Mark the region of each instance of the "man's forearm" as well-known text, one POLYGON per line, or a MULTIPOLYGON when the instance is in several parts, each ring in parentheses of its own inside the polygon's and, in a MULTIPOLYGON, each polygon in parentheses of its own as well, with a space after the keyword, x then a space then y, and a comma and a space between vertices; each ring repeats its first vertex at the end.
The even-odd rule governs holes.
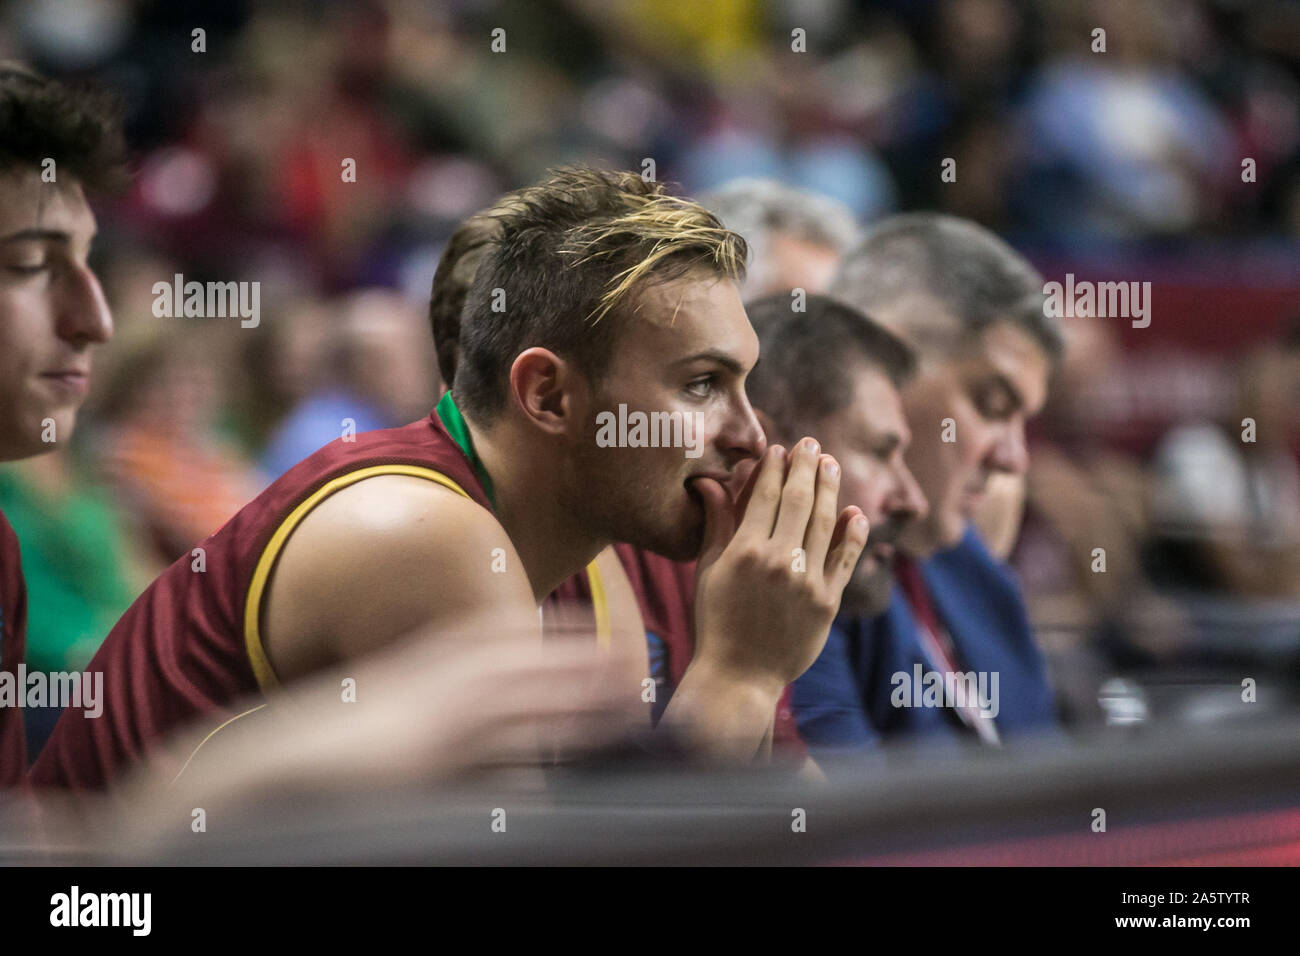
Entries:
POLYGON ((731 762, 749 762, 761 755, 765 740, 770 740, 776 706, 783 688, 779 681, 730 674, 698 659, 688 668, 658 724, 687 741, 704 757, 731 762))

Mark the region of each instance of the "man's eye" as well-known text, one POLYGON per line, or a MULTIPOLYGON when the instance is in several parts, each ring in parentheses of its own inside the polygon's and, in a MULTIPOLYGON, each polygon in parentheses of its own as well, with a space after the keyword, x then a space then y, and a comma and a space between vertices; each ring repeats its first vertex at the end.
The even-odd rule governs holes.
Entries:
POLYGON ((984 392, 979 403, 980 410, 986 417, 994 419, 1002 419, 1008 417, 1012 411, 1011 404, 1006 395, 1000 390, 992 390, 984 392))
POLYGON ((691 382, 684 387, 688 393, 697 397, 706 397, 712 392, 716 382, 716 376, 710 375, 691 382))
POLYGON ((49 268, 49 261, 31 265, 12 265, 7 267, 9 271, 15 274, 23 276, 34 276, 44 271, 49 268))

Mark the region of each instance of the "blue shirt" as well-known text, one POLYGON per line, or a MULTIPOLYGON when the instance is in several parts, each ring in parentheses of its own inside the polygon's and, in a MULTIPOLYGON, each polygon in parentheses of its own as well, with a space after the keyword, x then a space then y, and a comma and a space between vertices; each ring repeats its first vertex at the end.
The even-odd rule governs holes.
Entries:
POLYGON ((390 421, 368 403, 341 390, 327 390, 310 396, 295 408, 273 434, 262 457, 261 468, 273 479, 278 478, 299 462, 344 434, 344 421, 350 419, 354 434, 392 427, 398 423, 390 421))
MULTIPOLYGON (((876 618, 860 619, 841 616, 833 623, 823 653, 794 685, 793 705, 799 730, 813 754, 869 748, 884 739, 975 740, 975 736, 949 707, 896 706, 900 673, 911 678, 918 663, 924 671, 941 670, 924 652, 914 611, 900 588, 895 584, 888 609, 876 618)), ((973 529, 968 529, 959 545, 920 564, 921 575, 934 608, 950 634, 963 669, 998 676, 998 711, 994 722, 1001 738, 1057 729, 1055 705, 1042 654, 1035 645, 1018 583, 1012 571, 989 553, 973 529)))

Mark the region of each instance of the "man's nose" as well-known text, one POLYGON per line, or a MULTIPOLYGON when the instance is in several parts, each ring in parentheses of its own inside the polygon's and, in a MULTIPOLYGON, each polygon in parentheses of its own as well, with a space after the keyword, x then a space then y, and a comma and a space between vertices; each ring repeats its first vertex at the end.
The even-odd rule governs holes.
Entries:
POLYGON ((88 265, 77 265, 66 272, 58 294, 56 323, 59 337, 78 346, 106 343, 114 332, 111 313, 98 279, 88 265))
POLYGON ((928 502, 914 476, 906 464, 900 461, 899 465, 894 470, 894 485, 893 492, 887 502, 887 509, 891 515, 896 515, 905 521, 924 517, 928 512, 928 502))
POLYGON ((761 457, 766 447, 766 437, 762 426, 747 399, 742 399, 740 406, 736 413, 730 417, 719 437, 719 442, 728 459, 734 461, 755 460, 761 457))
POLYGON ((1029 460, 1023 420, 1018 419, 1009 423, 997 440, 990 453, 988 463, 991 470, 1018 475, 1022 475, 1027 471, 1029 460))

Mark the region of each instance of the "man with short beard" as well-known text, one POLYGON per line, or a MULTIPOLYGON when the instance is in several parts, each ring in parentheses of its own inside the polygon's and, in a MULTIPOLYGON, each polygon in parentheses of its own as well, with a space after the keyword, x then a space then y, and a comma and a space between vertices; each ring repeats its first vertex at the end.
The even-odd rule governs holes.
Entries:
MULTIPOLYGON (((750 377, 749 393, 765 429, 775 442, 805 431, 818 436, 825 451, 841 464, 841 500, 861 507, 873 526, 866 549, 842 597, 840 614, 827 641, 836 643, 818 661, 833 660, 845 651, 843 621, 874 618, 888 607, 893 581, 894 549, 906 524, 927 515, 927 503, 903 457, 912 440, 899 392, 915 373, 916 358, 910 346, 853 308, 825 296, 807 295, 803 311, 794 311, 790 294, 774 294, 745 306, 759 336, 763 360, 750 377)), ((817 731, 808 741, 815 744, 834 724, 861 719, 859 707, 840 708, 839 697, 853 697, 853 686, 819 687, 821 672, 808 674, 793 686, 797 719, 817 731)), ((836 670, 828 675, 843 681, 847 674, 836 670)))
MULTIPOLYGON (((14 64, 0 64, 0 461, 14 461, 50 452, 71 437, 80 405, 88 392, 93 348, 112 337, 112 320, 98 281, 87 261, 97 226, 83 190, 118 186, 124 175, 125 148, 115 106, 102 95, 73 91, 14 64)), ((15 680, 25 649, 26 596, 17 538, 7 520, 0 513, 0 669, 20 696, 27 690, 15 680)), ((0 706, 0 788, 21 783, 27 770, 22 709, 7 702, 0 706)))
POLYGON ((493 615, 482 640, 536 628, 539 602, 613 541, 627 541, 680 560, 696 557, 696 655, 662 723, 705 754, 744 761, 759 755, 782 689, 815 660, 869 531, 859 508, 838 508, 839 468, 812 440, 768 448, 743 387, 758 347, 734 283, 744 270, 744 242, 696 204, 670 196, 637 175, 578 168, 556 171, 501 216, 500 230, 469 291, 454 388, 422 422, 333 443, 291 469, 202 545, 202 571, 187 556, 165 572, 123 617, 90 666, 105 673, 104 718, 96 722, 66 711, 32 773, 37 785, 102 788, 174 726, 202 719, 218 729, 251 712, 231 713, 235 701, 370 654, 415 629, 436 634, 493 615), (673 447, 597 448, 599 414, 620 408, 697 416, 698 457, 673 447), (743 501, 733 501, 726 489, 740 463, 762 457, 743 501), (795 572, 788 557, 800 547, 806 566, 795 572))
POLYGON ((843 262, 829 293, 865 311, 917 349, 920 369, 901 394, 913 441, 906 457, 930 508, 906 524, 898 538, 897 579, 885 614, 875 618, 840 615, 819 661, 796 683, 794 699, 800 730, 814 752, 918 735, 995 743, 1009 735, 1050 731, 1058 720, 1042 654, 1035 645, 1018 584, 1008 568, 992 556, 969 523, 993 474, 1023 474, 1028 464, 1024 424, 1042 409, 1051 372, 1063 348, 1059 326, 1044 315, 1042 279, 1027 262, 997 237, 971 222, 938 214, 906 214, 879 221, 843 262), (919 668, 926 674, 983 674, 998 698, 986 709, 951 699, 916 707, 914 695, 900 693, 919 668))

